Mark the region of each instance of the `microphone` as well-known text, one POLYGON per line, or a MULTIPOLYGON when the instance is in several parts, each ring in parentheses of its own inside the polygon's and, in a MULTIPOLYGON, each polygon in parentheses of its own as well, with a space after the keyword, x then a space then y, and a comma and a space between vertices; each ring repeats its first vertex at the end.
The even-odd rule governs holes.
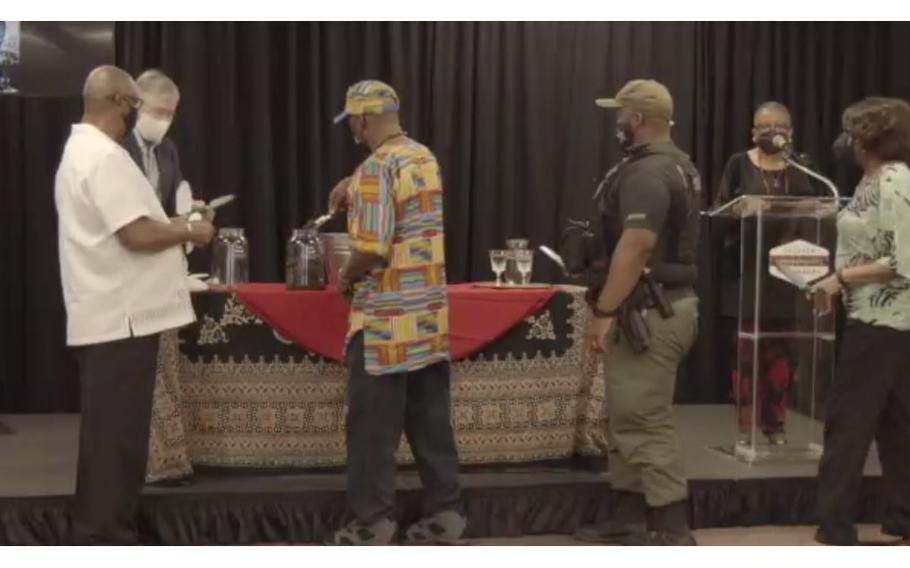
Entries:
POLYGON ((788 156, 793 154, 794 152, 792 141, 786 137, 780 134, 775 134, 771 141, 773 146, 778 149, 784 152, 788 156))
POLYGON ((792 140, 780 134, 777 134, 772 137, 771 142, 772 146, 780 150, 787 158, 795 161, 805 166, 812 167, 812 162, 811 158, 808 154, 797 152, 793 144, 792 140))

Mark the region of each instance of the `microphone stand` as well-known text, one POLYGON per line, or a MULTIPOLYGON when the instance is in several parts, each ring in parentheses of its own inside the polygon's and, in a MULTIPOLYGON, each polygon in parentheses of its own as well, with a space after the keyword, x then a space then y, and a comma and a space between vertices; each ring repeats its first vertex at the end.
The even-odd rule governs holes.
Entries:
POLYGON ((840 194, 835 184, 828 178, 814 171, 800 163, 794 159, 792 150, 784 152, 784 159, 788 164, 809 176, 823 183, 827 188, 835 199, 836 204, 839 206, 840 200, 840 194))

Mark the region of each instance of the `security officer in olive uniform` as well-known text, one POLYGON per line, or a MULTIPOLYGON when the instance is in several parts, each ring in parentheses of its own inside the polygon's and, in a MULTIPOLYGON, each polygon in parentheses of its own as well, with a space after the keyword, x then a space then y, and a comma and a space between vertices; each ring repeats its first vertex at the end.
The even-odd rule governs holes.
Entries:
POLYGON ((687 523, 687 480, 684 472, 681 449, 673 418, 673 400, 677 370, 696 339, 698 324, 698 300, 693 290, 701 199, 699 175, 688 156, 674 145, 670 134, 674 102, 667 88, 653 80, 632 80, 614 98, 596 100, 599 107, 617 109, 617 137, 627 157, 608 174, 597 194, 610 268, 595 304, 588 339, 596 352, 605 352, 607 395, 610 485, 619 499, 608 523, 580 528, 575 535, 582 540, 634 545, 674 545, 695 544, 687 523), (641 282, 650 278, 658 283, 665 308, 655 309, 654 299, 628 306, 641 282), (644 314, 639 327, 624 325, 623 313, 644 314), (646 347, 629 332, 646 327, 646 347))

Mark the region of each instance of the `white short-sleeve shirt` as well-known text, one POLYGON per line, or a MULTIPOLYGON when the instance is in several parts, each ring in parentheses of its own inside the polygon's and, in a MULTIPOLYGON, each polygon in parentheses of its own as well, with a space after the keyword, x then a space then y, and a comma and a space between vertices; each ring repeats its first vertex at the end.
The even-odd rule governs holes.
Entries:
POLYGON ((131 222, 143 217, 163 222, 169 221, 152 187, 126 151, 117 143, 94 126, 82 123, 74 125, 56 175, 55 198, 58 214, 60 263, 64 297, 67 313, 67 343, 74 346, 108 342, 135 336, 146 336, 185 325, 195 320, 185 280, 181 250, 178 246, 156 253, 133 252, 122 245, 116 233, 131 222))

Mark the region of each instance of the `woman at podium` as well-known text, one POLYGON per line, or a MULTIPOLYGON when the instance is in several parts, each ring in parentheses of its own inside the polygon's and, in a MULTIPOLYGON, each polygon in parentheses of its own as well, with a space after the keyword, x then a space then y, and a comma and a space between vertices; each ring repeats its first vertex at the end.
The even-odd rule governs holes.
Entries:
MULTIPOLYGON (((794 132, 790 112, 782 103, 766 102, 759 106, 753 116, 752 149, 734 154, 727 162, 713 205, 718 208, 743 195, 784 196, 817 196, 823 194, 805 174, 789 165, 775 139, 792 141, 794 132)), ((753 394, 753 377, 739 376, 734 357, 721 364, 722 372, 729 370, 735 397, 738 401, 740 433, 751 432, 752 406, 757 405, 758 426, 772 445, 786 445, 785 421, 796 356, 795 349, 790 340, 768 338, 760 340, 759 355, 763 371, 754 383, 756 387, 753 394)), ((722 252, 719 259, 720 287, 721 341, 729 342, 734 349, 721 351, 735 354, 738 348, 742 356, 751 357, 751 349, 737 343, 737 325, 740 312, 744 313, 745 327, 752 328, 748 315, 754 313, 750 297, 748 305, 742 304, 740 298, 740 281, 745 282, 744 297, 754 294, 755 263, 747 260, 744 274, 740 269, 740 231, 724 231, 722 252)), ((770 282, 761 295, 775 300, 764 302, 762 325, 771 328, 765 331, 784 330, 794 318, 797 303, 801 301, 795 289, 787 284, 770 282)), ((796 229, 785 222, 771 227, 771 233, 766 239, 772 246, 795 239, 796 229)), ((750 360, 742 369, 753 368, 750 360)), ((755 250, 754 244, 746 250, 755 250)))

